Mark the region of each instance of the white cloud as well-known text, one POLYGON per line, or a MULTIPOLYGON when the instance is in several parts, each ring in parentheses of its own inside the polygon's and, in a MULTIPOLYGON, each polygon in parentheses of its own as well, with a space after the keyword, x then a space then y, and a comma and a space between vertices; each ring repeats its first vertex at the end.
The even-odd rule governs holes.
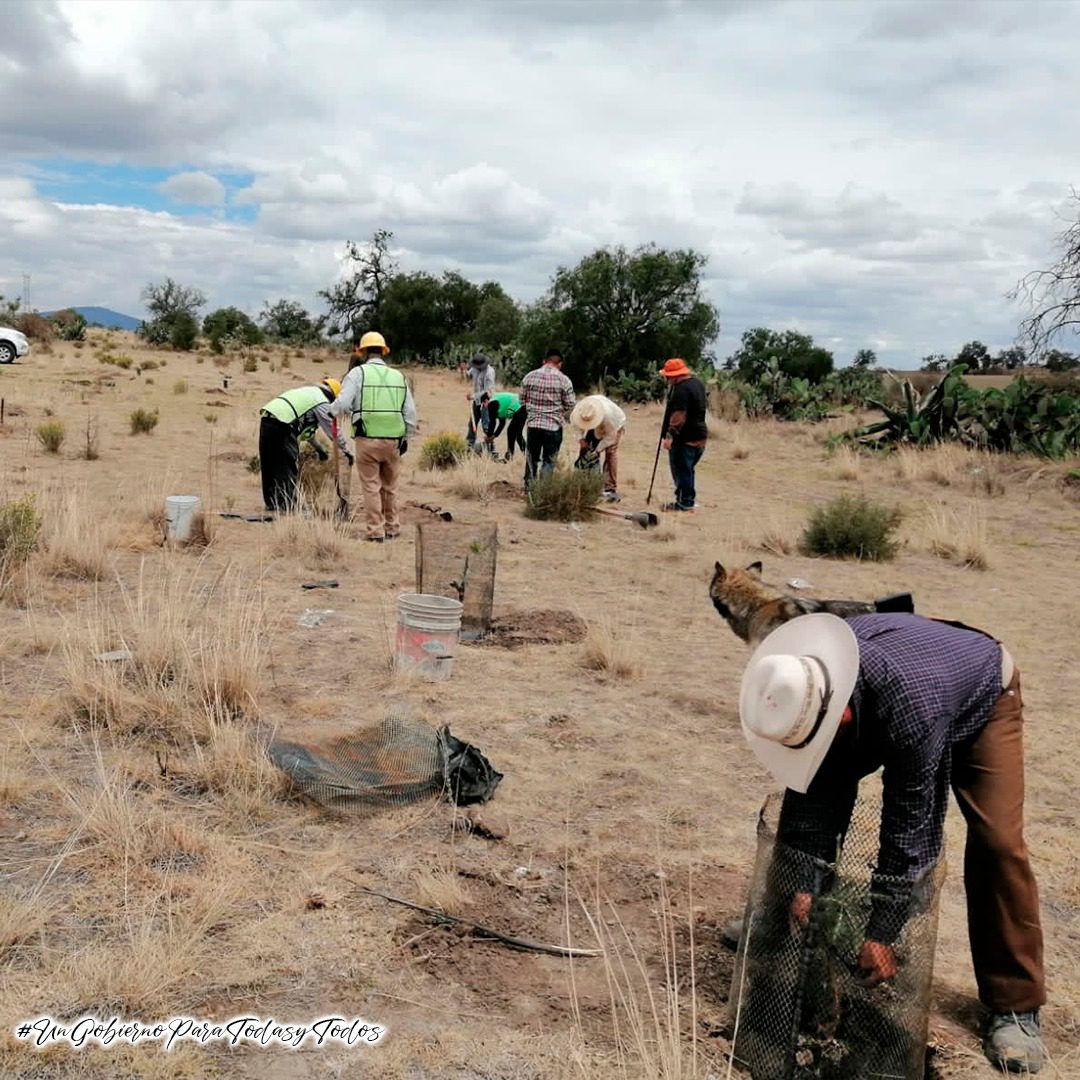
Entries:
POLYGON ((95 302, 136 310, 140 286, 165 272, 206 289, 213 302, 252 307, 281 294, 315 304, 315 291, 333 280, 343 242, 391 227, 404 267, 495 277, 524 300, 540 292, 553 270, 604 244, 692 246, 709 254, 708 286, 721 311, 723 355, 748 324, 799 325, 853 350, 869 341, 889 342, 889 360, 902 363, 972 337, 1006 345, 1019 314, 1003 295, 1021 273, 1051 260, 1054 214, 1075 176, 1080 113, 1066 107, 1080 89, 1073 53, 1080 20, 1077 6, 1006 0, 992 2, 676 3, 405 2, 236 4, 82 1, 23 5, 15 29, 0 40, 0 222, 7 255, 0 277, 32 269, 42 305, 95 302), (209 208, 217 220, 101 205, 102 192, 59 201, 35 161, 147 164, 172 173, 161 189, 184 205, 209 208), (248 173, 251 185, 229 195, 214 175, 248 173), (253 221, 226 221, 221 208, 251 208, 253 221))
POLYGON ((160 190, 178 203, 189 205, 213 207, 223 205, 226 197, 226 186, 215 177, 201 171, 193 171, 174 174, 158 185, 160 190))

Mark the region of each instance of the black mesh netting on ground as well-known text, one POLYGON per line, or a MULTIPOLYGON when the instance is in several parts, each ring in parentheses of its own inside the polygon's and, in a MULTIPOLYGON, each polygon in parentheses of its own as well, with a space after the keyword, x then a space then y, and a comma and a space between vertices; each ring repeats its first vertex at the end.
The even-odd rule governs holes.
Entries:
POLYGON ((371 810, 444 797, 462 806, 490 800, 502 777, 477 748, 454 737, 446 726, 437 730, 422 722, 392 717, 370 727, 323 743, 272 742, 268 753, 275 764, 287 774, 302 793, 322 805, 336 809, 371 810))
POLYGON ((436 521, 417 524, 416 561, 416 592, 458 599, 463 605, 461 640, 474 640, 487 633, 491 624, 494 595, 498 540, 498 525, 473 525, 464 523, 436 521))
POLYGON ((856 980, 856 961, 874 903, 887 903, 888 882, 870 881, 878 849, 881 786, 864 782, 869 791, 859 796, 835 866, 827 864, 777 840, 781 795, 769 796, 759 816, 757 855, 732 982, 729 1026, 734 1032, 734 1057, 757 1080, 923 1080, 930 994, 944 858, 924 874, 913 890, 903 929, 895 947, 901 967, 892 981, 867 989, 856 980), (790 918, 791 899, 800 891, 813 894, 809 923, 801 930, 790 918))

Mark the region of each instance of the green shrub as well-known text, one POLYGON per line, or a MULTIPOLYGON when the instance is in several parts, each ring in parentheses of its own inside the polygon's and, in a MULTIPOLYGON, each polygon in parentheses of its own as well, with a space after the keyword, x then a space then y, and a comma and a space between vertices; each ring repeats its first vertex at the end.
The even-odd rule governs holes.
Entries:
POLYGON ((902 519, 902 510, 875 503, 862 496, 842 495, 813 510, 802 540, 802 546, 805 553, 819 556, 863 559, 879 561, 893 558, 899 546, 892 535, 902 519))
POLYGON ((4 572, 25 563, 36 547, 41 521, 32 496, 27 496, 21 499, 0 504, 0 578, 4 577, 4 572))
POLYGON ((557 470, 549 474, 537 477, 530 486, 525 511, 526 517, 542 520, 575 521, 585 518, 601 497, 604 481, 600 474, 591 470, 571 469, 557 470))
POLYGON ((168 337, 169 344, 175 349, 181 351, 190 351, 196 343, 199 328, 197 320, 190 313, 181 311, 174 314, 169 330, 168 337))
POLYGON ((65 426, 61 420, 49 420, 37 426, 36 435, 46 452, 54 454, 58 453, 65 439, 65 426))
POLYGON ((645 403, 664 399, 666 392, 666 384, 664 378, 656 373, 643 377, 633 375, 620 370, 617 376, 610 377, 605 380, 605 392, 615 400, 630 403, 645 403))
POLYGON ((159 420, 159 415, 156 409, 152 412, 139 408, 132 411, 129 416, 131 434, 148 433, 153 431, 159 420))
POLYGON ((178 395, 187 394, 189 387, 189 385, 186 379, 180 378, 174 382, 172 389, 173 395, 178 395))
POLYGON ((420 449, 419 466, 422 470, 446 470, 452 468, 465 458, 469 452, 467 442, 461 435, 454 433, 441 433, 427 438, 420 449))

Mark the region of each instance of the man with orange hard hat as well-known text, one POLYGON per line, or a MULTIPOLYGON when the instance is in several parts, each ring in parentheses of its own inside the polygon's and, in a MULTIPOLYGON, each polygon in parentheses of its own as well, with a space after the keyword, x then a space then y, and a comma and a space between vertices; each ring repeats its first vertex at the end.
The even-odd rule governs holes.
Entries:
POLYGON ((706 417, 707 397, 704 385, 680 357, 667 360, 659 373, 665 378, 669 389, 669 397, 662 434, 662 446, 668 451, 670 468, 675 490, 674 501, 661 507, 666 511, 694 513, 696 500, 695 469, 703 454, 707 439, 706 417))

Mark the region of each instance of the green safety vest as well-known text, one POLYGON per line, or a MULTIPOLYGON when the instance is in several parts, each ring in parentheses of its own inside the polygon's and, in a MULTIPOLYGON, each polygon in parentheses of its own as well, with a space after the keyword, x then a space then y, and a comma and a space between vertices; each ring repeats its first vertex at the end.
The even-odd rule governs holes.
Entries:
POLYGON ((501 419, 506 419, 512 416, 521 408, 521 404, 519 395, 507 392, 491 395, 488 401, 497 403, 498 409, 497 416, 501 419))
POLYGON ((317 405, 329 403, 326 394, 319 386, 306 386, 284 392, 263 406, 262 412, 287 425, 297 425, 299 439, 310 438, 318 425, 313 410, 317 405))
POLYGON ((354 408, 352 419, 357 437, 392 439, 401 439, 407 434, 404 413, 407 390, 406 380, 402 372, 382 364, 365 363, 361 368, 361 384, 357 402, 360 408, 354 408))

